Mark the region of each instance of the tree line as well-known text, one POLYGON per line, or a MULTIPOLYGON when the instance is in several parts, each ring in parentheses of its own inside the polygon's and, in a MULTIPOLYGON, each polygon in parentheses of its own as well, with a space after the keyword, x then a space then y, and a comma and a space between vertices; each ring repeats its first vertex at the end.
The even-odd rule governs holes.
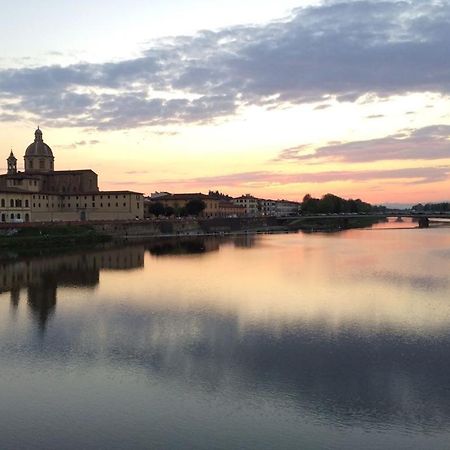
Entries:
POLYGON ((149 206, 149 213, 157 217, 163 216, 168 217, 175 216, 179 217, 194 216, 199 216, 203 211, 206 207, 206 203, 199 199, 193 199, 188 201, 184 207, 174 208, 170 206, 166 206, 161 202, 156 201, 151 203, 149 206))
POLYGON ((363 201, 360 199, 344 199, 333 194, 328 193, 321 197, 320 199, 314 198, 309 194, 305 195, 302 204, 302 211, 305 213, 317 214, 350 213, 361 213, 380 212, 384 212, 388 209, 383 206, 375 206, 363 201))
POLYGON ((428 203, 424 205, 420 203, 416 205, 412 206, 412 210, 415 211, 427 211, 446 212, 450 212, 450 203, 448 202, 442 202, 440 203, 428 203))

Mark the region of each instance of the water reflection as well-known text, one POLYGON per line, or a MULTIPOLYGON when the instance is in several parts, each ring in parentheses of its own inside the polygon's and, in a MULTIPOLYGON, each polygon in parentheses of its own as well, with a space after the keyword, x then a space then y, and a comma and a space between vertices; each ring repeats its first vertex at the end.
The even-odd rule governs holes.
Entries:
POLYGON ((58 288, 65 287, 92 289, 99 285, 99 276, 100 270, 125 270, 143 267, 144 261, 144 246, 136 246, 117 249, 70 254, 53 257, 35 257, 9 263, 4 262, 0 264, 0 294, 4 292, 10 292, 11 311, 14 315, 19 307, 21 288, 26 288, 27 301, 31 314, 41 331, 45 331, 47 322, 56 309, 58 288))
POLYGON ((223 244, 232 243, 235 247, 247 248, 251 248, 255 246, 257 241, 257 235, 251 234, 245 234, 241 235, 216 237, 200 237, 168 238, 158 239, 147 244, 146 248, 151 254, 156 256, 175 255, 187 255, 200 254, 218 251, 223 244))
MULTIPOLYGON (((363 440, 364 448, 379 448, 387 442, 387 448, 446 448, 450 432, 450 347, 449 262, 438 250, 450 243, 450 238, 440 230, 387 231, 388 238, 369 231, 332 235, 247 236, 155 242, 114 249, 19 261, 1 266, 1 292, 9 292, 11 314, 15 316, 0 329, 0 358, 3 368, 18 359, 33 367, 80 367, 118 374, 113 393, 105 391, 101 400, 109 404, 124 387, 124 380, 147 379, 138 392, 142 397, 158 383, 167 390, 162 408, 172 412, 161 421, 169 428, 180 426, 173 422, 181 405, 168 394, 174 387, 191 409, 202 395, 220 401, 213 411, 220 416, 219 434, 208 435, 203 423, 203 440, 192 442, 188 432, 175 448, 238 448, 230 444, 233 427, 232 416, 243 410, 244 421, 259 423, 258 411, 270 403, 276 423, 275 411, 289 418, 283 448, 296 448, 308 432, 305 422, 321 429, 308 448, 362 448, 356 429, 372 432, 370 442, 363 440), (34 322, 45 335, 43 345, 35 347, 35 336, 25 332, 25 324, 20 325, 22 292, 34 322), (336 445, 336 435, 346 432, 345 446, 336 445), (219 410, 232 403, 232 414, 221 416, 219 410), (179 255, 196 255, 189 259, 179 255)), ((253 434, 245 442, 240 431, 240 448, 280 448, 280 428, 269 437, 255 425, 253 434)), ((152 442, 151 425, 155 407, 150 403, 138 413, 149 418, 140 430, 142 440, 136 448, 152 442)), ((137 430, 122 428, 123 447, 130 446, 137 430)), ((195 417, 183 417, 184 428, 195 427, 195 417)), ((67 395, 70 402, 84 393, 77 391, 67 395)), ((112 448, 107 437, 100 446, 112 448)), ((54 408, 62 407, 55 399, 54 408)))

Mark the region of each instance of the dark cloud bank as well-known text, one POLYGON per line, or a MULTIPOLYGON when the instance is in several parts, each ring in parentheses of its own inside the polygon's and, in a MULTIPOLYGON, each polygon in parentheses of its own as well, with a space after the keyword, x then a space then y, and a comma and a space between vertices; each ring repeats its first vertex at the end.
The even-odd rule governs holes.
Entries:
POLYGON ((11 120, 24 115, 32 115, 45 125, 94 127, 100 129, 114 129, 178 123, 202 123, 235 114, 240 107, 247 105, 261 105, 271 107, 309 102, 322 102, 331 96, 340 101, 353 101, 368 92, 380 97, 411 92, 435 92, 446 94, 450 93, 450 1, 378 1, 372 0, 348 1, 326 2, 320 6, 295 9, 288 18, 264 25, 232 27, 215 32, 204 31, 192 36, 184 36, 152 42, 140 58, 111 63, 97 64, 80 63, 68 66, 51 66, 0 71, 0 115, 3 120, 11 120), (168 98, 159 92, 170 92, 168 98))

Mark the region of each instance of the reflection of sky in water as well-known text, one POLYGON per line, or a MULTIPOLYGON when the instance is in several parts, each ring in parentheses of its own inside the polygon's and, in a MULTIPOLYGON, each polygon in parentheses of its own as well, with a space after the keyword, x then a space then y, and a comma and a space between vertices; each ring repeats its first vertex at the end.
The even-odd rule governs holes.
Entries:
POLYGON ((3 425, 0 448, 49 448, 328 448, 446 448, 450 433, 449 287, 450 261, 442 252, 450 243, 448 230, 351 231, 339 234, 279 235, 178 243, 138 245, 120 249, 32 260, 2 266, 0 305, 0 408, 3 425))

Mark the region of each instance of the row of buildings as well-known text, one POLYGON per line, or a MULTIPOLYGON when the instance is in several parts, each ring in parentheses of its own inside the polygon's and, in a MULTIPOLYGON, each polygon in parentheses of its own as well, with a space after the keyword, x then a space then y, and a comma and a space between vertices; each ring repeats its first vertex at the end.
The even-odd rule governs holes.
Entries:
POLYGON ((98 186, 98 175, 90 169, 55 171, 54 156, 52 150, 43 140, 42 131, 38 128, 35 132, 35 139, 26 149, 24 157, 25 168, 23 172, 17 170, 17 160, 12 151, 7 159, 7 173, 0 176, 0 223, 27 222, 76 221, 99 220, 121 220, 144 219, 144 197, 142 193, 130 191, 101 191, 98 186))
POLYGON ((55 160, 52 149, 44 142, 42 131, 38 128, 35 132, 34 141, 24 150, 24 172, 17 170, 17 160, 12 151, 7 159, 7 173, 0 175, 0 223, 70 221, 134 220, 152 216, 151 208, 152 202, 161 202, 164 206, 173 208, 175 212, 185 207, 187 203, 193 200, 201 200, 206 206, 200 215, 206 218, 247 216, 251 217, 266 216, 281 216, 294 215, 299 212, 300 204, 292 201, 259 199, 247 194, 237 198, 233 198, 217 193, 203 194, 199 193, 185 194, 155 193, 145 199, 142 193, 130 191, 100 191, 97 174, 92 169, 68 170, 55 170, 55 160))
POLYGON ((297 215, 300 212, 301 204, 297 202, 282 200, 273 200, 257 198, 249 194, 234 198, 216 193, 203 194, 201 193, 193 193, 173 194, 165 192, 155 192, 150 197, 146 197, 144 202, 145 206, 145 217, 152 217, 152 205, 155 203, 161 203, 165 208, 170 207, 176 212, 182 210, 190 202, 194 200, 202 201, 205 205, 205 209, 201 212, 200 216, 205 218, 228 217, 253 217, 276 216, 276 217, 297 215))

